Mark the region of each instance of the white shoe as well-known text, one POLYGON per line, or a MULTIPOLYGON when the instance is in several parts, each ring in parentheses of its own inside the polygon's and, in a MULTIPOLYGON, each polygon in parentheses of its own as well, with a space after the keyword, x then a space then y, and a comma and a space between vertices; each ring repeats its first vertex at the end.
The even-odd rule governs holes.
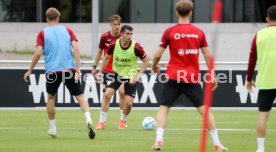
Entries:
POLYGON ((54 138, 55 138, 57 134, 57 130, 55 129, 51 129, 51 127, 48 131, 48 135, 54 138))

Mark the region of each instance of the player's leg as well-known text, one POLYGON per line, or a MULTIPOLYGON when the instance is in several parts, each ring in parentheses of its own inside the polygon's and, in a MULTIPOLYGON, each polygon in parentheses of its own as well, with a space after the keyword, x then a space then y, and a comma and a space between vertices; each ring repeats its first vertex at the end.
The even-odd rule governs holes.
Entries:
POLYGON ((74 78, 74 72, 66 72, 65 74, 66 78, 64 83, 68 89, 71 95, 74 96, 80 105, 81 108, 84 114, 85 120, 86 118, 86 123, 88 130, 88 135, 90 139, 94 139, 95 138, 95 134, 93 126, 93 122, 91 118, 90 110, 88 101, 86 100, 85 100, 81 86, 81 84, 79 80, 77 82, 74 78))
POLYGON ((124 101, 126 100, 124 100, 125 94, 124 87, 124 83, 122 84, 121 85, 118 90, 119 94, 119 99, 120 97, 119 101, 120 113, 120 117, 123 117, 123 111, 125 103, 124 101))
POLYGON ((109 109, 110 101, 112 97, 115 93, 116 90, 112 88, 106 88, 106 90, 105 90, 101 105, 100 117, 99 122, 100 123, 105 123, 107 119, 107 113, 109 109))
POLYGON ((155 143, 152 148, 152 149, 157 151, 162 149, 164 138, 164 131, 166 126, 167 118, 170 108, 173 104, 176 99, 181 95, 181 91, 177 88, 177 82, 172 80, 170 80, 164 84, 163 87, 162 95, 160 103, 160 107, 158 112, 156 116, 157 127, 156 130, 156 138, 155 143))
POLYGON ((55 95, 48 94, 47 108, 48 116, 49 120, 54 120, 55 118, 55 95))
MULTIPOLYGON (((203 104, 203 91, 200 84, 188 84, 186 83, 181 87, 186 96, 191 100, 193 104, 197 109, 202 117, 206 108, 203 104)), ((228 149, 221 144, 216 127, 216 125, 214 117, 211 111, 210 111, 208 115, 208 130, 215 148, 218 151, 227 151, 228 149)))
MULTIPOLYGON (((216 150, 221 152, 228 151, 228 148, 224 147, 219 138, 217 129, 216 128, 216 124, 215 119, 211 111, 209 111, 208 118, 208 126, 209 134, 211 137, 214 147, 216 150)), ((202 117, 206 108, 205 106, 201 106, 199 107, 196 108, 202 117)))
POLYGON ((136 83, 135 85, 131 85, 127 82, 125 83, 124 84, 124 90, 125 94, 123 100, 124 100, 123 103, 124 101, 123 111, 121 115, 118 127, 118 129, 124 129, 126 126, 127 118, 132 109, 132 105, 135 97, 136 95, 136 83))
POLYGON ((48 135, 53 136, 51 137, 56 137, 57 133, 57 129, 55 123, 55 96, 57 92, 59 86, 61 82, 61 76, 59 74, 55 73, 48 73, 44 76, 46 76, 46 89, 48 94, 47 105, 47 111, 50 127, 48 131, 48 135))
POLYGON ((48 116, 50 127, 48 131, 48 135, 53 136, 51 137, 56 137, 57 131, 55 123, 55 96, 50 94, 48 94, 47 109, 48 116))
POLYGON ((259 116, 257 122, 256 129, 257 143, 258 145, 257 152, 264 152, 265 147, 264 144, 265 142, 266 128, 267 121, 269 117, 270 112, 259 112, 259 116))
POLYGON ((84 114, 86 120, 86 124, 88 129, 88 135, 90 139, 94 139, 95 138, 95 134, 93 124, 93 122, 91 118, 90 110, 88 101, 86 101, 83 94, 78 94, 80 95, 76 95, 75 97, 80 105, 81 108, 84 114))
POLYGON ((162 149, 164 138, 164 131, 166 126, 168 113, 169 113, 170 107, 168 106, 162 105, 161 104, 158 112, 156 116, 156 121, 157 125, 156 132, 156 138, 155 143, 152 148, 152 149, 157 151, 162 149))
MULTIPOLYGON (((97 125, 97 128, 96 129, 100 130, 105 128, 106 124, 107 114, 107 112, 109 108, 110 103, 108 102, 106 102, 104 95, 101 103, 100 116, 99 121, 97 125)), ((107 83, 110 83, 110 80, 107 79, 107 75, 109 78, 110 74, 106 73, 104 73, 103 78, 103 93, 105 94, 107 83)))
POLYGON ((118 127, 118 129, 125 129, 126 126, 127 128, 126 121, 127 123, 127 118, 132 109, 132 105, 133 103, 134 97, 127 95, 125 95, 124 100, 125 105, 121 115, 118 127))
MULTIPOLYGON (((209 112, 208 121, 208 129, 209 131, 216 130, 216 126, 215 119, 211 111, 209 112)), ((201 116, 203 116, 206 106, 199 106, 201 107, 197 107, 197 109, 201 116)))
POLYGON ((87 100, 85 100, 84 96, 82 93, 78 95, 75 95, 75 97, 78 102, 79 103, 82 110, 84 114, 86 119, 86 123, 92 123, 92 120, 90 114, 90 109, 89 104, 87 100))
POLYGON ((259 90, 258 97, 257 101, 259 109, 259 116, 257 121, 256 130, 257 141, 258 147, 257 152, 264 152, 265 150, 265 149, 264 142, 265 144, 266 127, 267 121, 269 117, 270 111, 274 101, 276 94, 276 89, 272 89, 274 90, 259 90))
POLYGON ((100 116, 99 121, 97 125, 97 129, 100 130, 104 129, 106 126, 107 117, 107 113, 109 109, 110 101, 112 97, 115 93, 118 88, 120 87, 121 83, 117 78, 117 75, 114 76, 114 74, 105 74, 104 81, 105 88, 104 93, 104 94, 101 105, 100 116))
POLYGON ((81 86, 81 84, 79 80, 77 81, 75 81, 74 76, 75 73, 73 72, 66 72, 65 75, 66 76, 65 83, 64 83, 68 89, 71 95, 75 97, 80 105, 81 108, 84 114, 86 119, 86 123, 88 124, 88 123, 92 124, 92 120, 90 114, 90 109, 88 101, 85 100, 81 86), (72 75, 71 76, 71 77, 68 76, 72 75))

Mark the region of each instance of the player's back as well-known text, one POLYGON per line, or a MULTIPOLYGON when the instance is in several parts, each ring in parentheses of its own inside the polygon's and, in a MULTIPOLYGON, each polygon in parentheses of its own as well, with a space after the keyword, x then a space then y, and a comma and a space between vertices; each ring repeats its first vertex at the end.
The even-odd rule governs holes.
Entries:
POLYGON ((50 26, 46 28, 43 30, 44 34, 44 45, 43 52, 45 60, 45 67, 46 71, 50 71, 54 72, 55 71, 66 70, 71 68, 75 68, 75 64, 73 60, 73 57, 71 49, 71 41, 70 36, 65 26, 58 25, 56 26, 50 26))
POLYGON ((256 39, 257 54, 258 70, 257 84, 259 89, 274 89, 276 86, 276 71, 270 69, 273 69, 276 62, 275 57, 276 59, 276 46, 275 42, 276 38, 276 26, 269 26, 265 28, 259 31, 258 31, 256 39))
POLYGON ((170 51, 170 60, 167 69, 167 74, 169 74, 171 79, 177 80, 177 72, 179 72, 179 70, 185 71, 187 75, 188 82, 190 82, 191 76, 192 73, 196 78, 198 77, 199 69, 199 56, 200 48, 209 46, 208 45, 203 31, 196 27, 190 24, 178 24, 168 29, 167 30, 165 35, 166 35, 170 51))

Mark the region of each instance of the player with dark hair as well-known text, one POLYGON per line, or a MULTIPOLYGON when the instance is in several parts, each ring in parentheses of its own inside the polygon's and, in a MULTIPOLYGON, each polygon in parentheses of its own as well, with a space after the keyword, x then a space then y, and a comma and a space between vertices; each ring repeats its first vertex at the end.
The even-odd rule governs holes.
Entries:
POLYGON ((265 142, 266 128, 266 124, 274 101, 276 96, 276 70, 274 69, 276 64, 276 42, 275 44, 276 38, 276 5, 270 7, 267 11, 267 16, 266 21, 267 19, 268 26, 258 31, 254 38, 252 43, 247 74, 247 82, 246 86, 248 91, 252 92, 252 89, 255 85, 253 80, 253 75, 255 66, 258 61, 258 69, 257 86, 259 90, 257 102, 259 110, 259 117, 257 123, 256 131, 258 148, 257 152, 264 152, 265 148, 264 144, 265 142))
POLYGON ((143 49, 140 44, 136 42, 131 39, 133 32, 133 28, 128 25, 123 25, 120 32, 121 33, 121 37, 115 41, 111 43, 107 51, 107 54, 104 59, 100 70, 98 74, 98 81, 102 81, 103 73, 104 69, 113 55, 112 69, 115 73, 112 80, 107 84, 105 93, 104 94, 104 102, 109 103, 116 90, 120 87, 123 82, 124 86, 125 95, 123 99, 124 101, 123 115, 120 119, 118 129, 125 129, 126 125, 127 117, 131 111, 132 107, 133 101, 136 95, 136 85, 139 80, 141 75, 143 74, 146 69, 149 62, 143 49), (139 73, 138 71, 137 63, 139 57, 143 63, 139 73))
MULTIPOLYGON (((103 53, 104 53, 104 57, 107 54, 107 50, 111 43, 112 42, 120 38, 120 27, 122 19, 119 15, 112 15, 109 19, 110 27, 110 31, 103 33, 100 39, 98 52, 97 52, 92 69, 91 73, 92 73, 95 77, 97 72, 96 68, 100 60, 103 53)), ((96 128, 97 130, 101 130, 105 128, 106 127, 107 115, 110 103, 108 101, 103 98, 101 105, 100 116, 99 121, 96 128)), ((108 63, 103 72, 103 92, 105 92, 107 84, 110 79, 114 73, 112 69, 112 64, 113 60, 112 57, 111 58, 108 62, 108 63)), ((124 91, 124 84, 123 84, 118 88, 120 99, 119 104, 121 117, 123 117, 123 111, 124 101, 123 99, 125 94, 124 91)))

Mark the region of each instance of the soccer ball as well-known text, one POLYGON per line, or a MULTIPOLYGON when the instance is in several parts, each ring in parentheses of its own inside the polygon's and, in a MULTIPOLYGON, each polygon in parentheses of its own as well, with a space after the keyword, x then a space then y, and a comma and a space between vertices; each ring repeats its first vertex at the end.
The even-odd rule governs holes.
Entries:
POLYGON ((142 122, 142 128, 146 130, 151 130, 156 128, 156 122, 154 118, 152 117, 145 117, 142 122))

